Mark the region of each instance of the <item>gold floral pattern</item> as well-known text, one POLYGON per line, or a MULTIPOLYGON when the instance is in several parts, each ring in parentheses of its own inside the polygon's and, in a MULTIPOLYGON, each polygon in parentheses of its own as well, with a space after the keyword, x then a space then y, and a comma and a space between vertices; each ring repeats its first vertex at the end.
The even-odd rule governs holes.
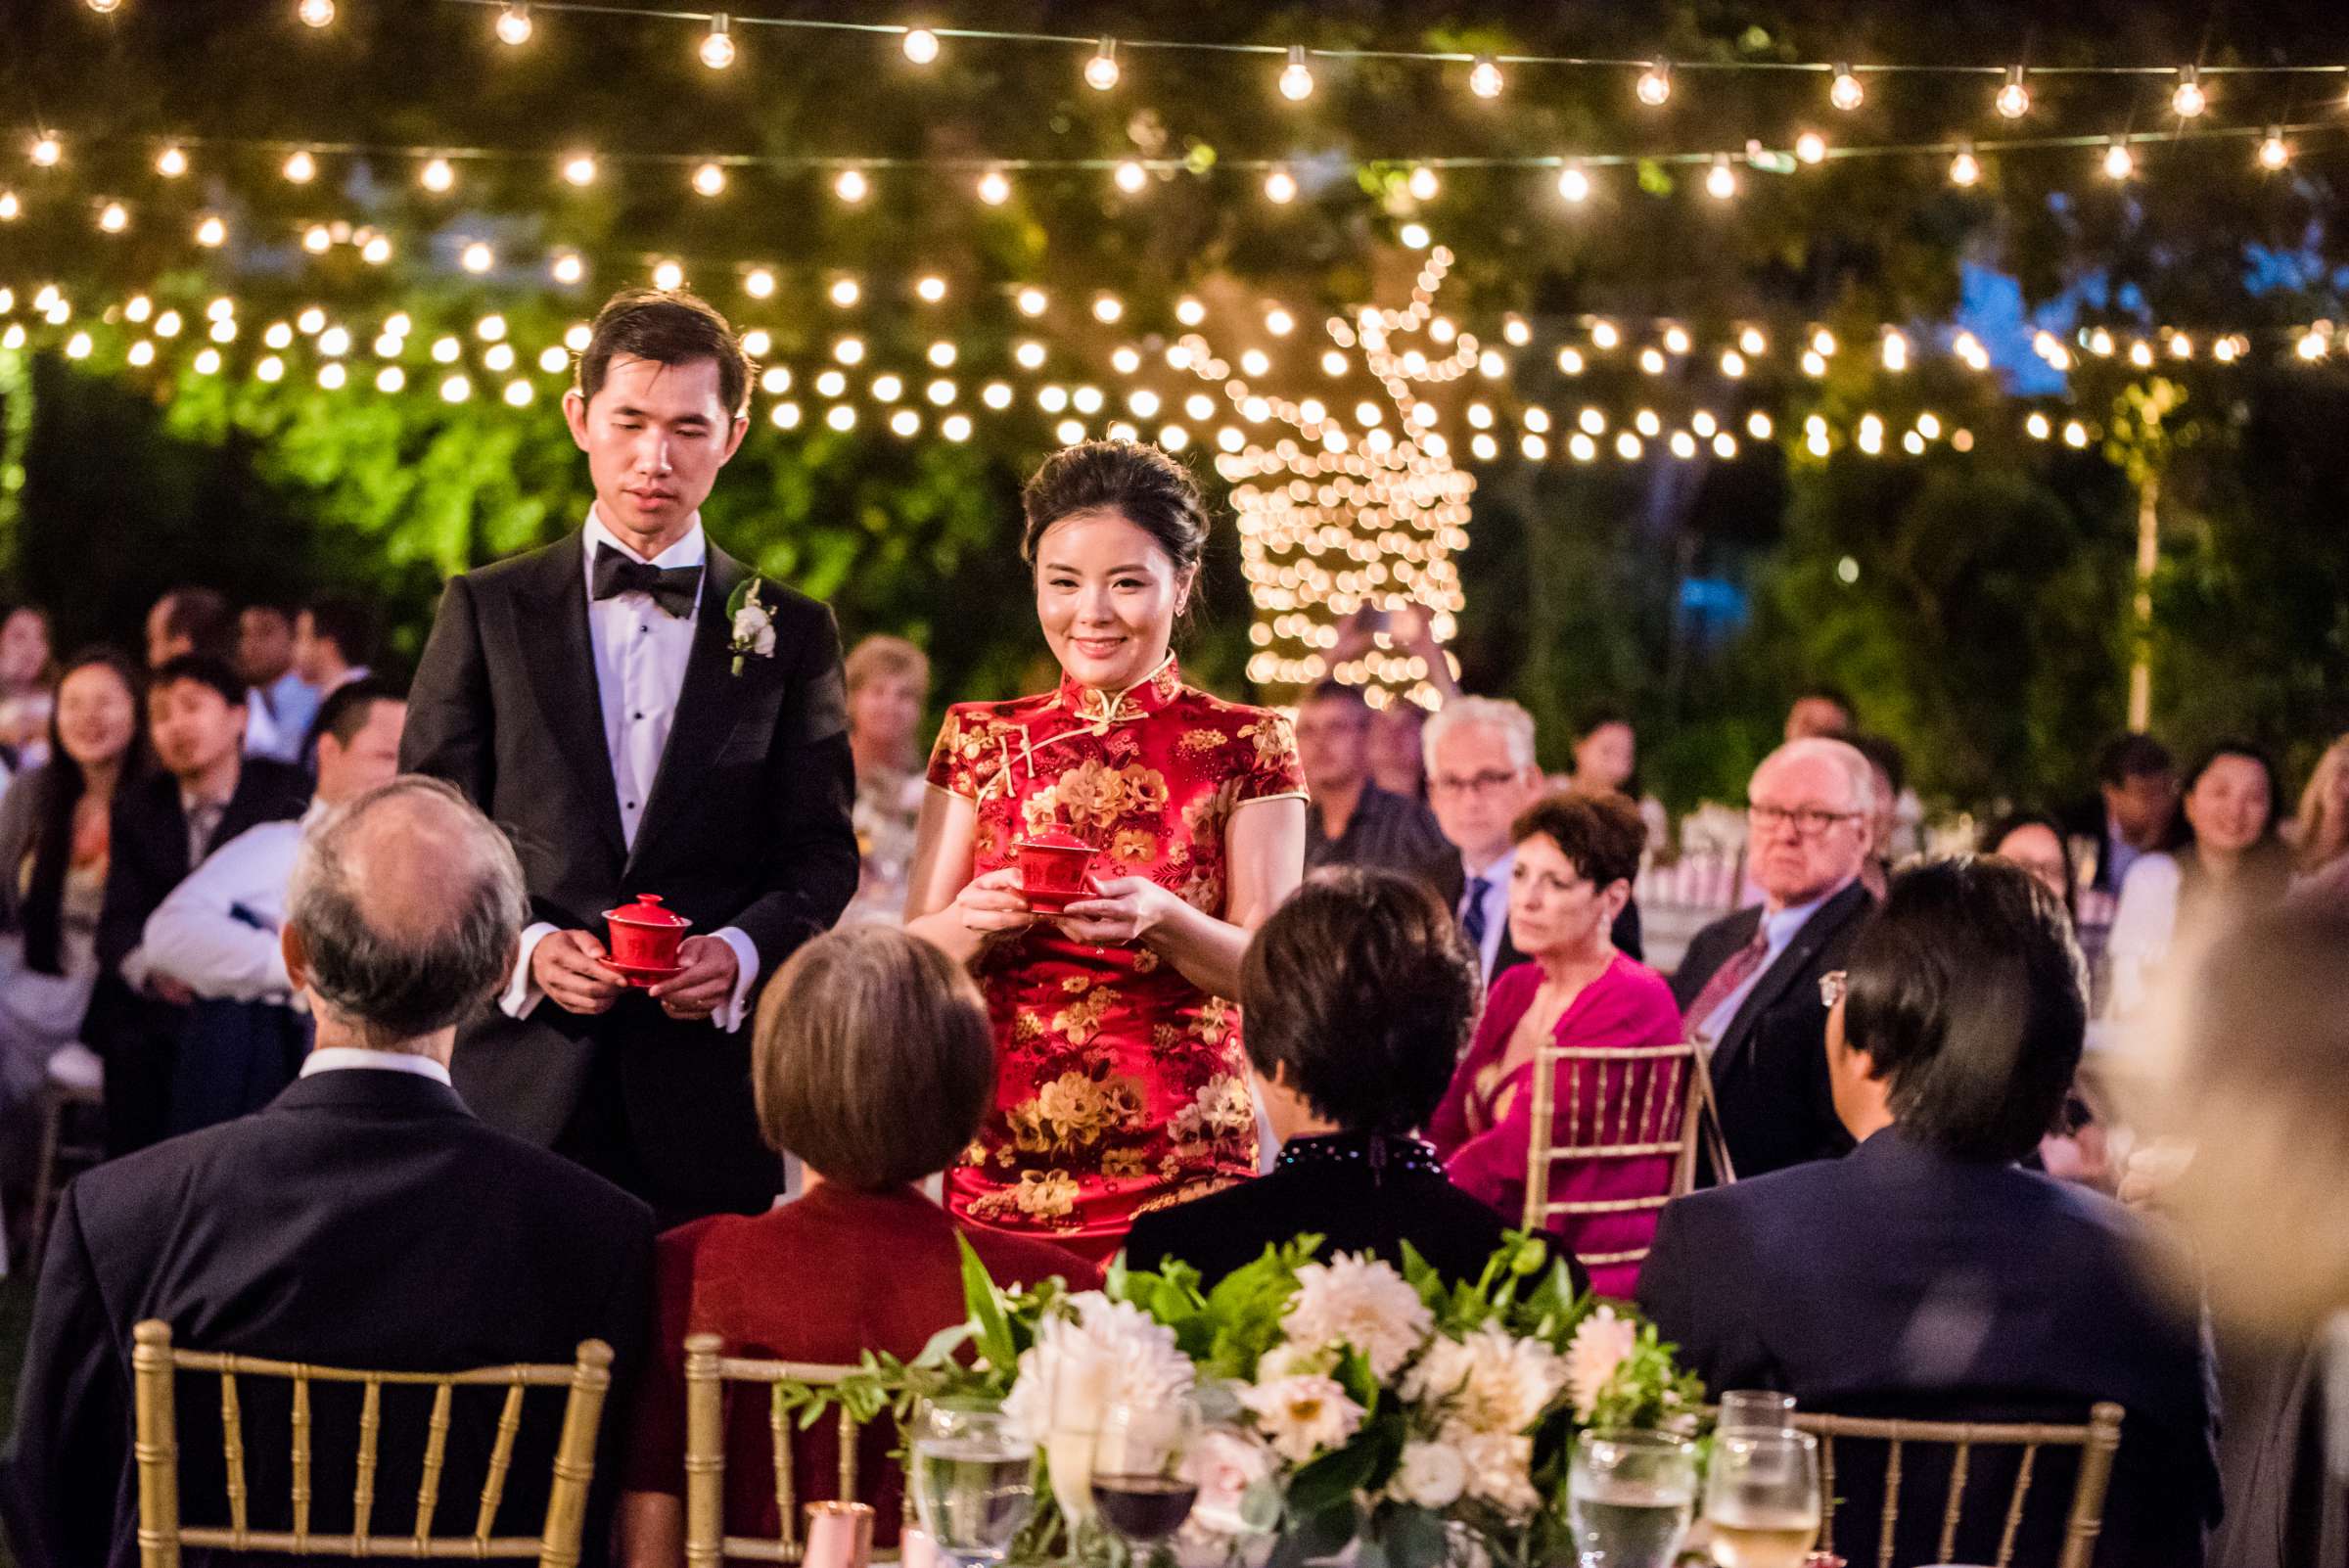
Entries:
MULTIPOLYGON (((977 968, 998 1042, 998 1083, 994 1108, 978 1135, 982 1156, 949 1174, 948 1205, 978 1222, 1050 1235, 1092 1256, 1107 1257, 1143 1204, 1253 1174, 1257 1141, 1236 1006, 1206 994, 1147 947, 1078 945, 1047 921, 990 950, 977 968)), ((1149 877, 1211 914, 1223 912, 1229 822, 1245 802, 1304 796, 1291 728, 1275 714, 1223 701, 1184 684, 1172 659, 1136 688, 1112 695, 1074 686, 1009 703, 960 705, 950 711, 931 760, 929 781, 974 802, 980 818, 974 870, 984 873, 1015 864, 1019 839, 1050 830, 1073 834, 1100 853, 1095 873, 1149 877)))

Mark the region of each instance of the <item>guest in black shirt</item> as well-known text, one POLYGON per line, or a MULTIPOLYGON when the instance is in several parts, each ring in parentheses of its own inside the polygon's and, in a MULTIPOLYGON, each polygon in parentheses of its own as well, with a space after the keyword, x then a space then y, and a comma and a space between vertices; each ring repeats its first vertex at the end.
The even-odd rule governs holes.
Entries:
POLYGON ((1306 865, 1309 872, 1335 865, 1372 866, 1432 880, 1442 865, 1457 858, 1429 808, 1419 798, 1388 792, 1373 781, 1370 749, 1374 715, 1360 689, 1330 679, 1312 689, 1300 704, 1296 724, 1300 761, 1310 795, 1306 865))
MULTIPOLYGON (((1433 1115, 1472 1026, 1482 989, 1478 969, 1448 910, 1418 884, 1394 873, 1347 868, 1311 880, 1259 928, 1241 970, 1245 1039, 1260 1102, 1283 1146, 1273 1173, 1240 1186, 1137 1218, 1126 1248, 1128 1263, 1148 1268, 1174 1258, 1198 1268, 1207 1286, 1304 1232, 1323 1237, 1321 1254, 1370 1252, 1400 1266, 1406 1241, 1449 1281, 1476 1280, 1502 1242, 1506 1227, 1491 1209, 1451 1184, 1430 1147, 1411 1134, 1433 1115)), ((1588 1277, 1569 1260, 1578 1292, 1588 1277)))

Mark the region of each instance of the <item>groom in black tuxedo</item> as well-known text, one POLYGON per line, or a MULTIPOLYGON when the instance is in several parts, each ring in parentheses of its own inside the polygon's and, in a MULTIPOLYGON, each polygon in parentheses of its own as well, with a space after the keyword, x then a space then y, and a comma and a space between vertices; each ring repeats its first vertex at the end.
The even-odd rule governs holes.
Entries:
POLYGON ((626 290, 600 311, 564 408, 575 440, 587 455, 596 500, 581 530, 540 550, 450 579, 413 686, 401 766, 454 782, 510 835, 524 867, 534 919, 497 1014, 460 1034, 452 1066, 459 1092, 490 1124, 567 1153, 650 1201, 664 1224, 714 1212, 760 1212, 780 1189, 780 1168, 754 1122, 745 1028, 760 983, 846 907, 859 877, 842 664, 836 627, 827 607, 762 579, 739 620, 728 609, 747 570, 705 538, 698 509, 744 437, 751 367, 724 319, 692 296, 626 290), (626 988, 605 964, 604 913, 645 893, 691 920, 678 973, 645 990, 626 988))

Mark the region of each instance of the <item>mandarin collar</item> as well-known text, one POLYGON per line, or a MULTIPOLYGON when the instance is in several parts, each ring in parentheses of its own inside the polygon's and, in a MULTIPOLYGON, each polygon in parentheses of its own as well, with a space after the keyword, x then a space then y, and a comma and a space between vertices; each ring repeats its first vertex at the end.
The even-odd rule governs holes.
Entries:
POLYGON ((1102 733, 1112 724, 1139 719, 1164 710, 1181 690, 1181 676, 1176 659, 1171 652, 1149 676, 1116 695, 1083 686, 1064 672, 1056 696, 1057 705, 1102 733))

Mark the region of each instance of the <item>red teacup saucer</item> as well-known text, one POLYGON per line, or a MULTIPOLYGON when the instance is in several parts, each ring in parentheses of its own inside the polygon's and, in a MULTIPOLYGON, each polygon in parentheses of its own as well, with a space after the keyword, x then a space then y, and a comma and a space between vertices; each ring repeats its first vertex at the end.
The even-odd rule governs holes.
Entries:
POLYGON ((684 966, 652 967, 621 963, 608 957, 598 961, 605 967, 621 976, 627 985, 648 989, 659 982, 681 973, 684 966))

